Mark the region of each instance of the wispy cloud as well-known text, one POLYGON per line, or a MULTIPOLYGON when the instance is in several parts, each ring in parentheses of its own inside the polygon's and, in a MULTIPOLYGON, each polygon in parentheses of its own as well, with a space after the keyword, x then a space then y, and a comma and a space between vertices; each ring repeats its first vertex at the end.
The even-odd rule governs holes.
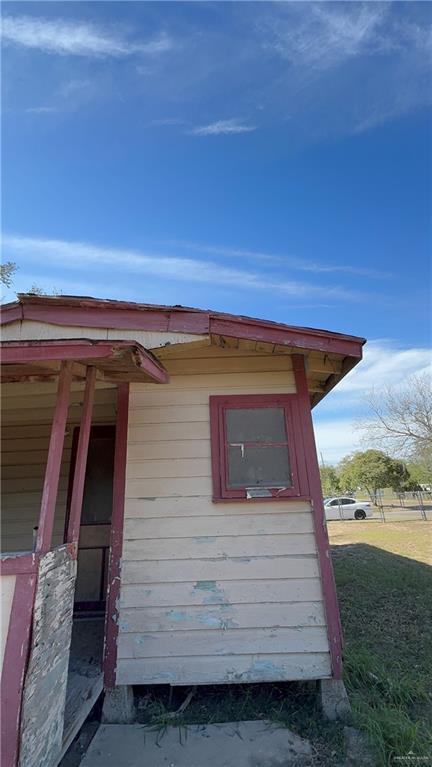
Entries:
POLYGON ((169 50, 174 46, 171 39, 166 33, 146 42, 138 42, 127 39, 108 29, 100 28, 94 24, 87 22, 73 22, 61 19, 54 20, 22 15, 18 16, 7 15, 3 18, 2 27, 2 36, 5 42, 51 54, 97 57, 122 57, 138 54, 155 55, 169 50))
POLYGON ((39 114, 44 115, 58 113, 59 108, 55 106, 36 106, 34 107, 27 107, 24 111, 29 114, 39 114))
POLYGON ((179 257, 159 253, 110 248, 87 243, 7 235, 3 237, 3 250, 13 257, 39 260, 43 257, 44 263, 51 262, 54 268, 59 266, 75 270, 109 266, 115 272, 144 274, 171 280, 210 284, 214 286, 234 288, 238 291, 252 290, 262 292, 273 292, 295 298, 306 298, 310 301, 319 298, 326 298, 327 302, 337 300, 348 301, 361 300, 365 297, 362 293, 335 285, 326 285, 290 280, 277 273, 263 275, 257 271, 226 267, 211 261, 179 257))
POLYGON ((389 272, 344 264, 331 264, 304 259, 285 254, 283 255, 250 250, 216 246, 181 240, 167 243, 175 246, 184 248, 193 251, 235 259, 249 260, 266 263, 273 263, 280 266, 284 265, 296 270, 319 274, 328 273, 339 273, 381 279, 392 279, 393 275, 389 272))
POLYGON ((292 3, 280 8, 281 12, 267 21, 267 28, 271 34, 265 43, 265 47, 273 50, 296 65, 323 68, 335 65, 346 59, 367 53, 384 53, 392 49, 394 44, 382 31, 381 26, 388 13, 388 5, 384 3, 308 3, 307 5, 292 3))
POLYGON ((220 120, 206 125, 194 127, 189 131, 190 135, 201 136, 211 136, 233 134, 239 134, 252 132, 256 130, 258 126, 251 125, 244 123, 238 118, 233 118, 225 120, 220 120))

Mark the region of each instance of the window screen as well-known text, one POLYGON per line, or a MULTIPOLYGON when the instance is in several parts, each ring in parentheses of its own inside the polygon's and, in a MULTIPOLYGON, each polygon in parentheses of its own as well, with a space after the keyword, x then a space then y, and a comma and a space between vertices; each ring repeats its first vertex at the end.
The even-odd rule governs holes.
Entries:
POLYGON ((276 407, 257 408, 234 408, 225 410, 227 465, 227 486, 233 488, 242 488, 251 486, 274 487, 290 487, 292 483, 284 408, 276 407))

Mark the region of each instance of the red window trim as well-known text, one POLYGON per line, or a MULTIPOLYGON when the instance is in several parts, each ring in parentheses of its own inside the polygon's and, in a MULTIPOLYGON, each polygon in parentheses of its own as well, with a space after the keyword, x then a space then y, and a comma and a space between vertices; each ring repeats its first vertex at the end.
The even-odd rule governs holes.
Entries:
POLYGON ((297 394, 261 394, 259 395, 234 395, 210 396, 210 417, 213 493, 213 502, 219 502, 230 501, 265 502, 281 500, 288 498, 309 498, 309 489, 301 431, 300 404, 297 394), (270 488, 271 497, 246 499, 246 490, 242 488, 228 488, 227 483, 227 466, 225 428, 225 410, 232 408, 259 408, 276 406, 284 407, 291 470, 293 483, 291 487, 282 491, 270 488))

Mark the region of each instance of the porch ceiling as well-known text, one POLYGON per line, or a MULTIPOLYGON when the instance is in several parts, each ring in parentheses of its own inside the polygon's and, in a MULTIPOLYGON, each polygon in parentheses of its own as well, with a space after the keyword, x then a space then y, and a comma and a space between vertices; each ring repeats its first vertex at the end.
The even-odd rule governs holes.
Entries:
POLYGON ((99 378, 108 381, 127 381, 167 383, 170 378, 163 364, 148 350, 136 342, 121 341, 104 341, 79 339, 72 339, 17 342, 19 341, 4 342, 0 344, 1 368, 1 378, 2 382, 25 380, 49 379, 58 375, 62 359, 74 361, 73 374, 76 379, 85 377, 87 367, 91 366, 97 369, 99 378))

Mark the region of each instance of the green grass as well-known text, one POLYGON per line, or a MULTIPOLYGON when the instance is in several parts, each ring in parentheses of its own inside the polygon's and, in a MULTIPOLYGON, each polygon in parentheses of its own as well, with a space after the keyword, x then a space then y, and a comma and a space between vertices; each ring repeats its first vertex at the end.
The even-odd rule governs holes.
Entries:
MULTIPOLYGON (((375 545, 360 543, 336 546, 334 550, 334 563, 342 621, 345 637, 345 681, 353 708, 354 724, 368 736, 375 747, 380 765, 399 764, 395 757, 403 757, 411 752, 417 757, 430 757, 432 753, 432 570, 430 566, 414 559, 416 545, 420 556, 424 556, 424 536, 427 530, 416 523, 404 524, 404 532, 395 533, 388 524, 370 531, 375 545), (407 550, 410 558, 378 548, 380 544, 400 551, 407 550)), ((355 540, 368 537, 365 527, 345 533, 355 540)))

